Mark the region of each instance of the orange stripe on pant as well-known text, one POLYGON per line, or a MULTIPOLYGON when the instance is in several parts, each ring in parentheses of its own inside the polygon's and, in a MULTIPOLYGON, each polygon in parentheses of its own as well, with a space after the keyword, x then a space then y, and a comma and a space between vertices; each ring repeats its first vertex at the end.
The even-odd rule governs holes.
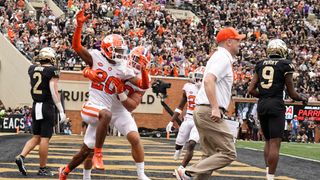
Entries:
POLYGON ((97 112, 99 112, 101 110, 93 107, 90 107, 85 105, 83 108, 86 109, 91 110, 97 112))
POLYGON ((87 115, 93 117, 98 117, 98 114, 95 114, 83 111, 82 109, 81 112, 81 113, 85 115, 87 115))

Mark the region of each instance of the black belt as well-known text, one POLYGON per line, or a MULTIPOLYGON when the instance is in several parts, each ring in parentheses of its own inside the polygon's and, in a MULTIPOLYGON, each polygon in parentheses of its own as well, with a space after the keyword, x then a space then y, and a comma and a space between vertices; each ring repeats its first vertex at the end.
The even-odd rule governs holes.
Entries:
MULTIPOLYGON (((218 108, 224 113, 228 112, 227 111, 225 108, 221 107, 218 108)), ((211 107, 211 105, 209 104, 196 104, 199 106, 204 106, 211 107)))

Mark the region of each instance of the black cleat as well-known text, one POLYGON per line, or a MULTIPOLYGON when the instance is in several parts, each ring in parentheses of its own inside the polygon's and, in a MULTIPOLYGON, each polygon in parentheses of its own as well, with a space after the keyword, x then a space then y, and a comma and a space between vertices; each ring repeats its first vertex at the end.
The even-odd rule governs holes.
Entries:
POLYGON ((45 168, 40 168, 37 174, 37 175, 42 176, 54 176, 54 175, 50 170, 48 167, 43 167, 45 168))
POLYGON ((21 175, 27 176, 27 171, 24 164, 24 157, 23 159, 21 155, 18 155, 15 160, 15 162, 17 165, 19 169, 19 171, 23 174, 21 175))

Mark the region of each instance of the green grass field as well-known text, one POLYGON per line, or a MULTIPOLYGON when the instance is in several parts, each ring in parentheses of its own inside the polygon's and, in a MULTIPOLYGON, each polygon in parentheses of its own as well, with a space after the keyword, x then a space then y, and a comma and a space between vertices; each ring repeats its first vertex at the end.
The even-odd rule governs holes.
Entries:
MULTIPOLYGON (((281 144, 281 148, 280 153, 288 155, 291 155, 300 157, 307 158, 320 161, 320 144, 315 144, 295 143, 290 143, 284 142, 281 144)), ((237 141, 236 146, 236 147, 241 148, 251 148, 259 150, 263 150, 264 146, 264 142, 252 141, 237 141)))

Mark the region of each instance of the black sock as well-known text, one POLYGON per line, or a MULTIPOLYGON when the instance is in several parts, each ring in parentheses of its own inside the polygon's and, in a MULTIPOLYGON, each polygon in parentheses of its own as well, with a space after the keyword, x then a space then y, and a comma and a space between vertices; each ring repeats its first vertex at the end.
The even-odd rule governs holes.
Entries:
POLYGON ((38 169, 43 170, 47 167, 41 167, 38 169))
POLYGON ((18 155, 24 160, 26 158, 22 155, 18 155))

